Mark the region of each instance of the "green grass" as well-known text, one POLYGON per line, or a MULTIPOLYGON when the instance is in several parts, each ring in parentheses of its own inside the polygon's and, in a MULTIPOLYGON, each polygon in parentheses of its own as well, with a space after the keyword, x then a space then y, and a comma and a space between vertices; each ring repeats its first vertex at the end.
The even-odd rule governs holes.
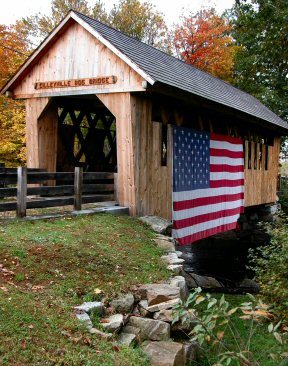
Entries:
POLYGON ((73 307, 85 301, 96 300, 104 297, 109 300, 119 293, 128 291, 135 285, 140 283, 155 282, 168 277, 168 273, 160 259, 162 253, 155 245, 151 239, 154 235, 147 227, 130 217, 100 214, 102 215, 41 221, 27 222, 19 221, 0 225, 0 263, 3 267, 0 273, 0 365, 65 365, 69 366, 90 365, 146 365, 147 361, 141 350, 115 346, 112 342, 104 342, 89 334, 85 328, 75 319, 73 307))

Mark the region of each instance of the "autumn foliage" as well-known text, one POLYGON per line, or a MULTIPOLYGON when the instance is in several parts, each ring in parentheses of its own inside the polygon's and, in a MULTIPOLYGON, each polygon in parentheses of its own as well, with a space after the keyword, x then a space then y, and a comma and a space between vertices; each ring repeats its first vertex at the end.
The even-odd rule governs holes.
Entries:
POLYGON ((203 10, 194 15, 187 16, 182 17, 182 24, 176 26, 173 39, 174 44, 177 54, 182 60, 226 81, 231 82, 232 80, 233 64, 236 48, 233 44, 233 40, 231 36, 231 26, 225 17, 219 17, 212 8, 208 10, 203 10))
MULTIPOLYGON (((21 101, 16 101, 0 95, 0 162, 4 162, 6 166, 17 165, 25 164, 25 112, 24 103, 21 101)), ((0 25, 0 87, 2 87, 16 71, 28 55, 30 50, 29 45, 25 38, 25 34, 22 33, 21 23, 19 22, 14 25, 8 27, 4 25, 0 25)))

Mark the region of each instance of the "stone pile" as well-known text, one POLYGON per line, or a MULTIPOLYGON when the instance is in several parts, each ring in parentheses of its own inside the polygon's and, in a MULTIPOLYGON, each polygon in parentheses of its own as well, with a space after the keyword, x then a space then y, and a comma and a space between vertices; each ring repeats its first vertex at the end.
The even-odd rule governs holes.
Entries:
POLYGON ((187 299, 188 293, 185 278, 177 274, 182 270, 183 259, 179 258, 182 252, 177 252, 173 243, 170 238, 160 235, 156 240, 159 244, 167 253, 163 258, 174 275, 163 283, 141 285, 134 288, 133 293, 124 294, 105 305, 101 302, 87 302, 75 308, 76 317, 86 325, 92 335, 106 339, 116 339, 120 344, 128 346, 140 345, 150 360, 152 366, 181 366, 190 365, 198 356, 199 348, 195 342, 192 342, 187 338, 181 342, 174 342, 173 337, 180 338, 179 335, 183 336, 184 332, 187 334, 195 325, 195 318, 192 313, 190 322, 185 323, 185 327, 179 322, 172 325, 173 317, 173 307, 181 301, 187 299), (96 328, 92 320, 96 313, 98 320, 96 328))

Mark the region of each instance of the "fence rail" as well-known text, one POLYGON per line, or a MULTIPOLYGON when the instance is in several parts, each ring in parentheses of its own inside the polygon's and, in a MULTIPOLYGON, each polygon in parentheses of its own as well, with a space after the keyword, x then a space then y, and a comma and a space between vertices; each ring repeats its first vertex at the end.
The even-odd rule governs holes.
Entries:
POLYGON ((16 211, 17 218, 26 216, 26 210, 33 208, 43 208, 70 205, 74 205, 74 210, 81 210, 82 204, 87 203, 93 203, 107 201, 111 201, 115 199, 114 188, 115 188, 114 179, 114 173, 108 172, 83 172, 83 168, 77 166, 74 172, 54 172, 50 173, 40 169, 28 169, 24 167, 14 168, 4 168, 0 167, 0 188, 0 206, 0 212, 9 211, 16 211), (16 201, 3 202, 3 199, 7 200, 16 197, 16 201), (16 187, 11 187, 11 185, 16 185, 16 187), (39 186, 34 185, 43 184, 39 186))

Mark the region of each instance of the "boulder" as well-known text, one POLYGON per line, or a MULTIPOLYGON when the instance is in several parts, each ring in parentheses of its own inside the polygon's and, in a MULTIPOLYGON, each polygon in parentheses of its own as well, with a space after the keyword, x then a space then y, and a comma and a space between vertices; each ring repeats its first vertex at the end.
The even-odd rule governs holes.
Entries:
POLYGON ((139 286, 137 291, 139 295, 140 295, 142 299, 147 299, 148 303, 149 306, 153 305, 180 297, 180 289, 179 287, 175 287, 167 284, 145 284, 147 285, 143 285, 139 286))
POLYGON ((122 332, 122 333, 126 333, 135 335, 135 339, 139 344, 141 337, 141 330, 138 328, 134 326, 130 325, 127 325, 123 327, 122 332))
POLYGON ((256 281, 246 278, 236 284, 236 286, 240 288, 243 292, 256 293, 256 294, 259 293, 260 289, 260 288, 259 284, 256 281))
POLYGON ((122 327, 124 318, 122 314, 116 314, 106 318, 104 318, 101 320, 101 324, 105 330, 112 332, 116 332, 122 327))
POLYGON ((166 322, 172 323, 173 319, 173 310, 171 309, 167 309, 169 310, 161 310, 157 312, 154 313, 153 318, 156 320, 158 320, 166 322))
POLYGON ((88 314, 84 312, 80 313, 76 313, 76 315, 77 319, 84 323, 85 327, 86 325, 88 329, 94 328, 93 327, 93 325, 91 320, 88 314))
POLYGON ((183 271, 183 265, 179 264, 178 265, 172 264, 174 265, 169 265, 168 264, 167 269, 174 273, 178 275, 182 273, 183 271))
POLYGON ((184 323, 183 323, 180 321, 179 321, 175 323, 171 326, 171 331, 174 333, 178 333, 181 335, 185 334, 189 334, 194 327, 198 324, 196 316, 193 312, 189 312, 188 316, 186 318, 184 323))
POLYGON ((148 306, 148 301, 146 300, 141 300, 138 305, 138 309, 141 316, 143 317, 147 317, 148 315, 148 318, 150 314, 148 310, 149 304, 148 306))
POLYGON ((151 313, 157 312, 161 310, 165 310, 173 308, 175 305, 179 304, 180 300, 180 298, 175 298, 177 299, 174 299, 163 302, 153 305, 147 307, 146 310, 150 312, 151 313))
POLYGON ((165 240, 157 238, 153 240, 154 241, 158 247, 166 251, 167 252, 173 252, 175 251, 175 247, 174 243, 170 242, 169 240, 165 240))
POLYGON ((165 235, 160 234, 156 234, 156 238, 159 239, 169 241, 173 243, 174 245, 175 243, 175 239, 173 237, 165 235))
POLYGON ((183 276, 184 274, 186 284, 189 290, 190 289, 197 288, 198 286, 196 282, 192 276, 192 274, 187 272, 183 271, 183 276))
POLYGON ((186 299, 188 297, 189 293, 188 289, 186 285, 186 281, 184 276, 178 276, 180 275, 172 277, 171 278, 169 282, 171 286, 179 287, 180 289, 180 294, 182 299, 186 299))
POLYGON ((168 265, 177 265, 182 264, 186 261, 184 259, 180 258, 178 258, 177 254, 175 252, 171 252, 161 257, 164 261, 166 261, 168 265))
POLYGON ((194 273, 190 273, 191 277, 193 278, 197 285, 197 287, 200 287, 206 289, 215 288, 219 288, 223 287, 215 278, 207 276, 201 276, 194 273))
POLYGON ((143 347, 143 351, 147 354, 148 357, 152 366, 184 366, 185 364, 183 347, 181 343, 173 342, 149 342, 143 347))
POLYGON ((97 337, 105 339, 110 339, 114 336, 113 335, 112 333, 106 333, 99 330, 93 327, 89 330, 90 334, 96 335, 97 337))
POLYGON ((172 222, 168 220, 155 216, 151 216, 144 216, 139 218, 139 220, 148 225, 156 232, 161 234, 165 234, 170 235, 172 230, 172 222))
POLYGON ((136 342, 136 336, 135 334, 127 333, 121 333, 119 337, 119 343, 127 346, 131 346, 132 344, 136 342))
POLYGON ((84 302, 84 303, 78 306, 75 306, 74 308, 78 314, 79 313, 85 312, 89 314, 94 313, 98 313, 96 314, 102 315, 104 314, 105 308, 102 302, 84 302))
POLYGON ((170 337, 170 325, 167 323, 161 321, 145 318, 131 316, 128 325, 131 326, 135 327, 140 329, 140 335, 141 341, 145 340, 146 339, 157 341, 165 341, 169 339, 170 337))
POLYGON ((128 294, 124 294, 115 299, 110 302, 110 306, 111 306, 114 312, 116 312, 124 314, 130 313, 132 311, 134 303, 134 297, 132 293, 126 293, 128 294))
POLYGON ((199 356, 201 349, 198 343, 194 341, 190 341, 192 342, 187 342, 183 343, 184 357, 186 366, 187 365, 193 365, 195 361, 199 358, 199 356))

